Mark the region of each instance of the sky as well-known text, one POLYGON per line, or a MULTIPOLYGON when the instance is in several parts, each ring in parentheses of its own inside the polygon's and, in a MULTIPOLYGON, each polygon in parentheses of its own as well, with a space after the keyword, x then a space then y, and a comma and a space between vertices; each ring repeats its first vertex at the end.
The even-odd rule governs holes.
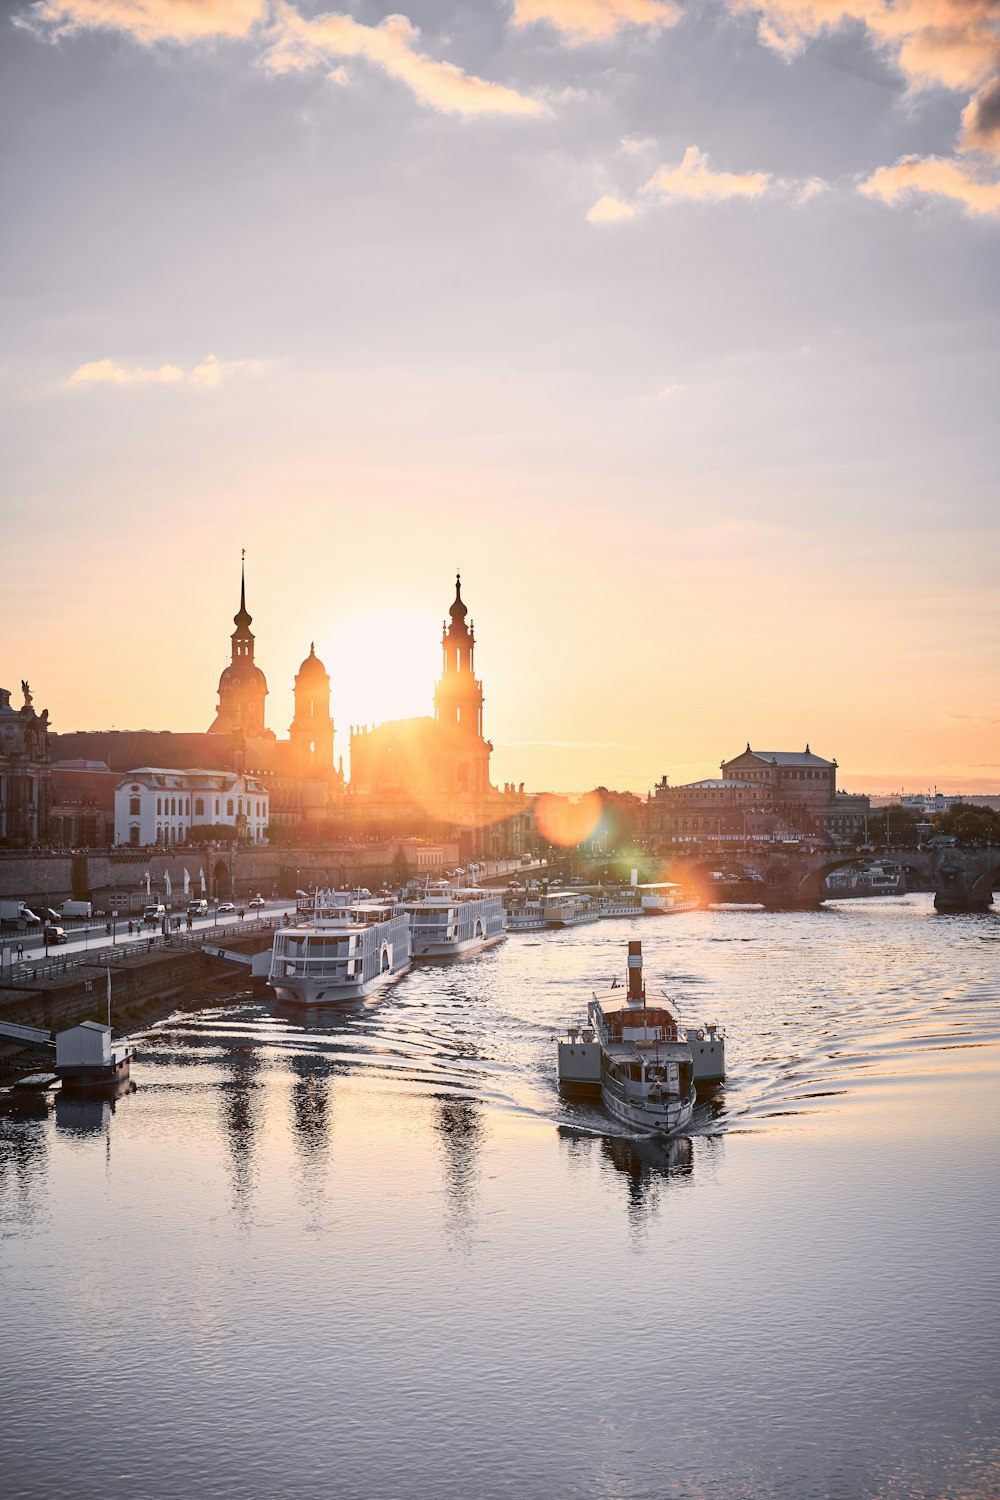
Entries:
POLYGON ((428 711, 457 567, 476 630, 495 780, 568 791, 600 784, 639 791, 707 776, 745 744, 836 757, 847 789, 1000 790, 1000 506, 1000 0, 406 0, 405 14, 369 0, 329 12, 304 0, 6 0, 0 22, 0 443, 0 684, 26 679, 56 728, 208 728, 238 600, 241 549, 272 730, 288 733, 294 674, 313 640, 331 676, 338 754, 347 754, 349 725, 428 711))

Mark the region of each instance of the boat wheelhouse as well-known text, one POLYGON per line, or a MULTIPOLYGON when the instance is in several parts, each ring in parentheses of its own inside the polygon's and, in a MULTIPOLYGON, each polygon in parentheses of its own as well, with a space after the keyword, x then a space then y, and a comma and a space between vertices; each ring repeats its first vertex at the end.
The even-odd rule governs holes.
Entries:
POLYGON ((275 933, 268 982, 279 1000, 310 1006, 348 1004, 361 1000, 405 971, 411 963, 410 918, 395 902, 338 897, 336 892, 320 892, 312 902, 305 920, 275 933))
POLYGON ((643 980, 641 942, 628 942, 628 986, 621 986, 616 979, 606 991, 595 991, 587 1009, 587 1024, 570 1026, 566 1040, 558 1044, 558 1076, 561 1084, 599 1086, 604 1109, 617 1121, 643 1133, 667 1137, 685 1129, 692 1119, 697 1083, 715 1081, 725 1076, 724 1038, 717 1025, 689 1028, 683 1024, 674 1003, 662 994, 648 995, 643 980))
POLYGON ((437 886, 412 899, 403 898, 399 908, 409 916, 412 954, 414 958, 445 959, 470 955, 502 940, 506 934, 506 921, 502 896, 477 889, 462 889, 437 886))

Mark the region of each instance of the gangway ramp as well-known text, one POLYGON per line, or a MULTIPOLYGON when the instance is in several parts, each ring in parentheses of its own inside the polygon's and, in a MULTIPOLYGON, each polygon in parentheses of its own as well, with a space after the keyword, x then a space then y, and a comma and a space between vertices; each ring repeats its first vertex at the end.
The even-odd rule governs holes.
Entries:
POLYGON ((269 972, 272 952, 270 947, 252 955, 210 945, 204 944, 202 950, 208 956, 250 968, 253 977, 265 978, 269 972))
POLYGON ((55 1048, 55 1040, 53 1034, 49 1031, 0 1020, 0 1041, 10 1041, 19 1042, 26 1046, 47 1047, 55 1048))

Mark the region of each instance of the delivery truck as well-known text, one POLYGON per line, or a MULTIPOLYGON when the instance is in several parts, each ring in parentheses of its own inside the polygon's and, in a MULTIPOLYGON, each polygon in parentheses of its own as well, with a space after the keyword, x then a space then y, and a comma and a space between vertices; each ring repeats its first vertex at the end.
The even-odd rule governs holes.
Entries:
POLYGON ((64 900, 58 908, 60 916, 64 919, 69 918, 90 918, 92 914, 92 903, 88 901, 76 900, 64 900))
POLYGON ((16 899, 5 899, 0 901, 0 921, 8 923, 17 923, 22 927, 41 926, 41 919, 21 901, 16 899))

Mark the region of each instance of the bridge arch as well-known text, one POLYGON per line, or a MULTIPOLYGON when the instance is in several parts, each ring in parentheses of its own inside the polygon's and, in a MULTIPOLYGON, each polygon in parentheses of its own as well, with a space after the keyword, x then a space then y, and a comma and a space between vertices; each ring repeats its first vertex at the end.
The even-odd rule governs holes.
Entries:
POLYGON ((997 861, 991 869, 987 869, 973 884, 970 893, 973 901, 978 904, 987 905, 991 903, 994 891, 1000 890, 1000 852, 995 856, 997 861))

